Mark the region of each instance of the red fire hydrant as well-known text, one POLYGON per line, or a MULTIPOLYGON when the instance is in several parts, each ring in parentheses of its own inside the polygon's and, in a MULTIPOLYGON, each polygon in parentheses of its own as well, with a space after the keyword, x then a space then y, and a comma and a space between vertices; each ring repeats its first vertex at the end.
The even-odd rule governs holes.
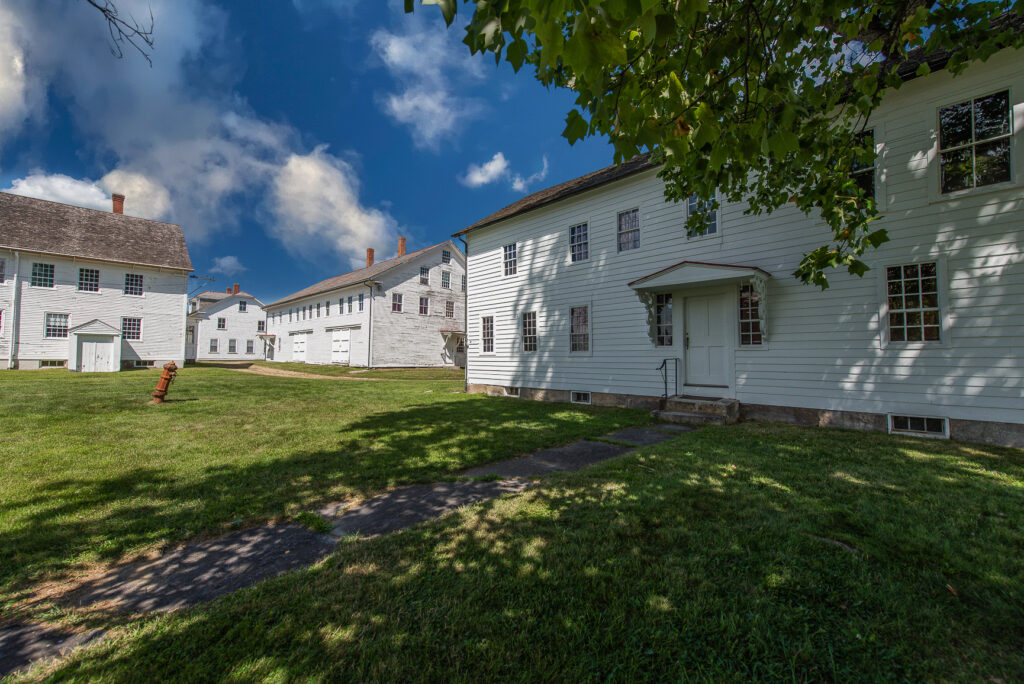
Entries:
POLYGON ((163 371, 159 379, 156 387, 152 394, 154 404, 163 403, 170 384, 176 376, 177 367, 174 362, 169 362, 163 366, 163 371))

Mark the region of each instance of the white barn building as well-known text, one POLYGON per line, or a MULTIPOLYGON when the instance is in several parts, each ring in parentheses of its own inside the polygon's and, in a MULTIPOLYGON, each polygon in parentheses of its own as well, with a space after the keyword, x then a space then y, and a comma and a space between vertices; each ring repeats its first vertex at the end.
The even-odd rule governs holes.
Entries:
POLYGON ((105 212, 0 192, 0 368, 19 369, 62 367, 77 371, 116 371, 124 367, 184 363, 187 284, 192 267, 181 226, 123 215, 123 195, 113 195, 113 212, 105 212))
POLYGON ((878 158, 864 181, 872 183, 891 241, 865 255, 872 270, 863 278, 836 271, 826 292, 800 283, 792 275, 804 254, 830 239, 825 223, 788 207, 766 216, 744 215, 745 204, 726 202, 712 217, 713 231, 689 238, 683 226, 689 210, 702 210, 698 202, 666 202, 657 168, 641 157, 534 194, 464 229, 469 280, 467 381, 469 390, 547 399, 663 408, 680 420, 700 420, 704 414, 919 433, 1024 446, 1024 178, 1024 75, 1020 53, 1006 49, 955 78, 943 70, 912 80, 888 95, 870 122, 878 158), (986 157, 988 165, 957 175, 943 163, 956 156, 986 157), (989 121, 952 140, 957 118, 985 111, 989 121))
POLYGON ((375 263, 373 250, 368 248, 366 267, 324 280, 266 306, 268 335, 266 358, 270 360, 369 367, 426 367, 465 366, 464 331, 466 286, 464 257, 451 240, 407 254, 404 237, 399 239, 397 257, 375 263))
POLYGON ((262 303, 254 296, 241 290, 239 284, 235 284, 222 293, 209 291, 200 293, 190 298, 186 334, 186 359, 192 361, 239 361, 265 359, 266 321, 262 303))

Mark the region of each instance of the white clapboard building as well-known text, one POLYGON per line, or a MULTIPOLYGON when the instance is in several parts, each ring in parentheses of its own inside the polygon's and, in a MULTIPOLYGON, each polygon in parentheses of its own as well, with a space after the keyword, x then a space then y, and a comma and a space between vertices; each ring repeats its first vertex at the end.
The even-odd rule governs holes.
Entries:
POLYGON ((366 267, 324 280, 266 306, 268 343, 266 354, 268 360, 368 367, 428 367, 461 366, 465 364, 464 332, 466 286, 464 257, 451 240, 410 253, 405 253, 405 238, 399 238, 397 257, 375 263, 373 249, 367 249, 366 267))
POLYGON ((262 303, 254 296, 241 290, 238 283, 222 292, 205 291, 190 298, 186 335, 186 359, 192 361, 245 361, 265 358, 266 321, 262 303))
POLYGON ((469 390, 566 401, 658 407, 682 420, 750 418, 908 432, 1024 446, 1024 113, 1024 54, 1006 49, 955 78, 941 69, 890 92, 869 123, 878 156, 861 181, 871 184, 891 241, 865 255, 872 269, 864 278, 835 271, 826 292, 800 283, 792 275, 805 253, 829 240, 825 224, 789 206, 770 215, 746 215, 744 204, 727 202, 711 215, 707 235, 689 238, 684 227, 688 211, 705 211, 700 201, 666 202, 657 168, 642 157, 530 195, 461 231, 467 241, 469 390))
POLYGON ((0 192, 0 368, 23 369, 62 367, 77 371, 115 371, 122 368, 184 362, 187 288, 192 265, 180 226, 123 215, 124 196, 113 195, 113 212, 105 212, 0 192))

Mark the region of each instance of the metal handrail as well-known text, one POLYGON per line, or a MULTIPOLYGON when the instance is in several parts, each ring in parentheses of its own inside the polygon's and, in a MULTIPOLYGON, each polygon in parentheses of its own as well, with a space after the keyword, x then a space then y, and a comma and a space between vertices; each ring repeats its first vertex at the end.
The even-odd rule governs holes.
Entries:
POLYGON ((678 364, 680 360, 674 357, 672 358, 665 358, 657 369, 662 374, 665 391, 662 398, 665 399, 678 393, 678 364), (671 396, 668 391, 668 376, 670 363, 671 364, 673 373, 672 374, 673 392, 671 396))

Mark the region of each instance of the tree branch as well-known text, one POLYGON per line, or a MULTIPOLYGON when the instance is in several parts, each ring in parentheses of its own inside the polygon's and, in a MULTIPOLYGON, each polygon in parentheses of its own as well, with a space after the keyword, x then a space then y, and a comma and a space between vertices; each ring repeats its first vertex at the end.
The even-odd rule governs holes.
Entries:
POLYGON ((153 38, 154 18, 150 7, 150 22, 148 27, 141 25, 130 13, 127 18, 121 18, 117 6, 110 0, 89 0, 85 1, 100 12, 107 22, 110 39, 109 46, 112 54, 119 59, 124 57, 124 48, 126 44, 135 48, 152 67, 152 61, 147 50, 152 50, 154 46, 153 38))

